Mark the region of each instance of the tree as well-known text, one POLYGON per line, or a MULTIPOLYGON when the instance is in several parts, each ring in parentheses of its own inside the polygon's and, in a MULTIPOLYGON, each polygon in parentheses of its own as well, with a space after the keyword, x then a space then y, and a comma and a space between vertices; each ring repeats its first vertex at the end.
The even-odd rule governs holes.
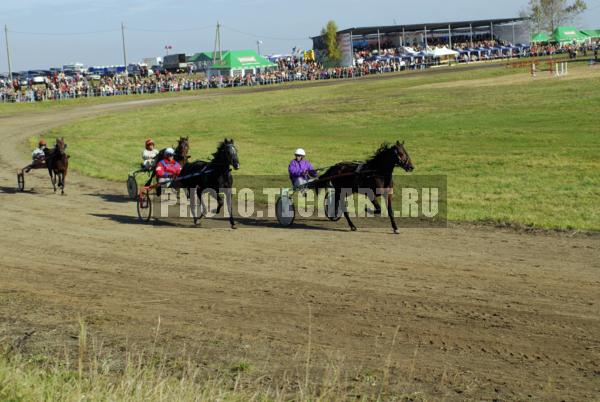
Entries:
POLYGON ((538 32, 546 31, 553 32, 559 26, 571 21, 577 16, 587 9, 587 3, 583 0, 575 0, 568 4, 567 0, 529 0, 528 9, 524 12, 531 20, 533 28, 538 32))
POLYGON ((325 41, 327 53, 327 58, 332 62, 336 63, 340 61, 342 57, 342 54, 337 41, 337 34, 338 28, 336 23, 331 19, 327 24, 322 30, 321 34, 323 35, 325 41))

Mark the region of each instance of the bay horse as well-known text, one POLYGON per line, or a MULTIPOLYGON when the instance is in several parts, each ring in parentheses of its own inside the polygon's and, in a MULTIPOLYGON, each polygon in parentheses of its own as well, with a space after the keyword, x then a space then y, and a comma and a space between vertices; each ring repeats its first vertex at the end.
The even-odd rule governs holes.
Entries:
MULTIPOLYGON (((381 207, 376 199, 379 195, 386 203, 388 213, 394 233, 399 234, 392 207, 393 172, 396 165, 402 168, 407 172, 411 172, 415 169, 411 159, 404 146, 404 142, 397 141, 394 145, 383 143, 370 159, 363 163, 353 162, 341 162, 327 169, 318 179, 318 188, 332 187, 334 191, 335 211, 337 217, 343 190, 345 195, 353 194, 363 190, 369 190, 368 197, 375 207, 375 214, 381 214, 381 207)), ((345 208, 343 212, 352 232, 357 230, 345 208)))
MULTIPOLYGON (((189 158, 189 137, 188 136, 184 137, 179 138, 177 147, 175 149, 175 153, 174 158, 181 166, 183 168, 187 162, 189 158)), ((146 183, 146 186, 150 186, 152 181, 156 175, 156 167, 159 161, 164 160, 164 155, 166 148, 160 150, 155 159, 154 168, 152 169, 152 173, 149 179, 146 183)), ((156 189, 159 190, 160 188, 156 189)))
POLYGON ((196 188, 197 200, 201 201, 202 192, 206 190, 212 190, 216 197, 218 205, 216 212, 218 214, 221 210, 224 204, 223 199, 220 194, 221 190, 225 190, 225 196, 229 213, 229 220, 232 229, 236 229, 232 208, 232 195, 230 191, 233 185, 233 178, 231 172, 231 167, 237 171, 240 166, 237 150, 234 143, 234 140, 225 138, 218 146, 210 161, 203 161, 199 160, 185 165, 182 170, 180 176, 182 180, 176 182, 175 186, 179 188, 184 188, 190 191, 189 195, 192 196, 191 210, 195 226, 203 216, 196 216, 195 199, 191 191, 196 188), (188 178, 185 176, 193 176, 188 178))
POLYGON ((61 190, 61 194, 64 195, 65 181, 67 175, 68 167, 69 157, 66 153, 67 143, 66 145, 63 137, 56 139, 56 143, 54 149, 51 151, 47 149, 44 150, 46 163, 55 193, 57 190, 57 184, 61 190))

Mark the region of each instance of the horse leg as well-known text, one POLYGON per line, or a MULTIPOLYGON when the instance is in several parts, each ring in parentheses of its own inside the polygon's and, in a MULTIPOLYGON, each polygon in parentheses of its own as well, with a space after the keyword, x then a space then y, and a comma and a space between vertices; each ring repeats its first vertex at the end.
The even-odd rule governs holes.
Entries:
POLYGON ((198 225, 199 220, 202 218, 202 214, 197 214, 198 211, 196 210, 197 206, 196 207, 196 202, 199 202, 200 208, 201 206, 201 189, 197 186, 195 189, 195 195, 192 191, 192 189, 189 189, 190 206, 192 214, 194 225, 198 225))
POLYGON ((227 207, 229 211, 229 216, 230 224, 232 229, 237 229, 234 219, 233 215, 232 202, 232 196, 231 189, 228 190, 230 191, 226 191, 225 195, 227 203, 227 207))
POLYGON ((64 195, 65 181, 67 172, 65 171, 61 173, 61 194, 64 195))
MULTIPOLYGON (((370 194, 369 193, 368 198, 375 208, 374 212, 373 210, 374 215, 381 215, 381 207, 376 197, 378 197, 374 194, 370 194)), ((367 207, 365 207, 365 210, 367 210, 367 207)))
POLYGON ((218 193, 216 194, 217 208, 215 212, 218 215, 221 211, 224 205, 223 197, 218 193))
POLYGON ((394 234, 399 234, 398 228, 396 223, 395 220, 394 213, 392 207, 392 194, 388 192, 386 196, 387 200, 387 208, 394 234))
MULTIPOLYGON (((335 216, 339 215, 338 214, 338 210, 341 206, 341 201, 340 203, 341 197, 341 193, 339 189, 335 188, 335 196, 334 200, 335 210, 335 216)), ((350 227, 351 231, 357 231, 356 227, 351 220, 346 208, 343 208, 343 213, 346 220, 350 227)))
POLYGON ((57 189, 56 184, 56 175, 52 170, 50 174, 50 175, 53 186, 54 193, 57 189))

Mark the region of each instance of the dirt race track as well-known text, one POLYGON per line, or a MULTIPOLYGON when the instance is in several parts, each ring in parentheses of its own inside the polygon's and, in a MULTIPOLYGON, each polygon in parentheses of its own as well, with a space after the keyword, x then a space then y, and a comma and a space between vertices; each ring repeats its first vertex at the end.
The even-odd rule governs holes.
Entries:
POLYGON ((600 400, 600 239, 597 235, 525 232, 468 225, 452 225, 447 229, 404 229, 399 236, 392 236, 389 229, 370 229, 351 234, 343 223, 307 222, 303 229, 281 229, 273 225, 253 226, 242 222, 235 232, 224 222, 208 222, 202 227, 137 224, 134 203, 126 201, 124 183, 112 183, 69 174, 65 196, 53 194, 46 171, 36 171, 26 176, 26 192, 16 194, 16 169, 28 162, 24 139, 67 122, 116 110, 190 99, 180 98, 89 106, 59 111, 0 118, 0 216, 2 224, 0 275, 0 340, 30 354, 55 353, 77 345, 77 318, 80 313, 89 325, 89 336, 103 342, 106 350, 119 351, 134 345, 143 348, 156 343, 170 356, 187 356, 209 370, 250 362, 249 381, 271 381, 276 384, 303 379, 309 342, 311 375, 316 381, 337 369, 344 384, 367 384, 389 396, 420 393, 428 399, 571 400, 600 400))

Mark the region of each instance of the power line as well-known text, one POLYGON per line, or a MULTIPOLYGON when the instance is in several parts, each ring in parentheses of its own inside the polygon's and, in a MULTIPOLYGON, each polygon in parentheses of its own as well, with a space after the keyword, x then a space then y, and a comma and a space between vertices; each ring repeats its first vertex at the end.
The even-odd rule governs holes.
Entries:
POLYGON ((112 29, 110 30, 89 31, 87 32, 66 32, 62 33, 58 32, 35 32, 17 31, 9 30, 10 33, 25 35, 53 36, 78 36, 91 35, 105 33, 119 32, 121 29, 112 29))
POLYGON ((157 33, 169 33, 184 32, 201 31, 214 28, 214 25, 209 25, 211 26, 195 27, 187 28, 183 28, 167 30, 161 30, 141 28, 127 28, 127 30, 132 31, 142 32, 157 33))
MULTIPOLYGON (((113 29, 79 32, 41 32, 19 31, 8 30, 11 33, 25 35, 52 36, 79 36, 100 34, 107 33, 120 32, 121 28, 113 29)), ((209 26, 194 27, 166 30, 143 28, 135 28, 127 27, 126 31, 138 32, 161 33, 168 33, 185 32, 200 31, 213 28, 214 24, 209 26)))

